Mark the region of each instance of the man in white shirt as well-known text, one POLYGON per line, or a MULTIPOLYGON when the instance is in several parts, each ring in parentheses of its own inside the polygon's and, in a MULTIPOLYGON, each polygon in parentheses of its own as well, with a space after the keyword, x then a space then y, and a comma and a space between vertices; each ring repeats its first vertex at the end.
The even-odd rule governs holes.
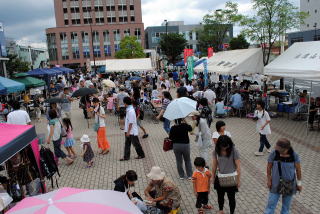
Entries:
POLYGON ((206 98, 207 98, 208 102, 209 105, 213 113, 215 112, 215 103, 216 95, 214 91, 213 91, 209 88, 207 88, 204 93, 203 97, 206 98))
POLYGON ((20 103, 18 101, 14 101, 12 105, 13 111, 8 114, 7 118, 7 122, 8 124, 25 125, 31 125, 31 121, 29 116, 27 112, 23 110, 20 110, 20 103))
POLYGON ((137 159, 141 159, 145 158, 145 154, 139 141, 138 135, 139 133, 137 122, 136 115, 134 108, 132 105, 132 101, 130 97, 125 97, 123 100, 124 104, 126 108, 125 129, 124 128, 125 134, 125 145, 124 158, 120 159, 120 161, 127 161, 131 158, 130 157, 131 144, 133 144, 138 155, 139 156, 135 158, 137 159))

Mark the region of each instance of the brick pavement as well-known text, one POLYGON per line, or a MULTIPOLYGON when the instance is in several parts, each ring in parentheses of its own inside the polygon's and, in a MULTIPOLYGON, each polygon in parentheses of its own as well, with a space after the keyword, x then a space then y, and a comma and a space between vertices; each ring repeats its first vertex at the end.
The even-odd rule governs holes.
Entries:
MULTIPOLYGON (((162 143, 163 139, 166 135, 162 128, 162 123, 154 124, 151 120, 147 119, 142 122, 149 133, 149 139, 141 139, 142 145, 146 154, 146 158, 142 160, 136 160, 132 159, 128 162, 121 162, 118 160, 122 157, 124 146, 124 135, 117 125, 118 121, 115 116, 109 115, 107 119, 107 137, 111 145, 111 152, 106 156, 96 155, 95 160, 95 167, 88 169, 85 168, 85 164, 80 157, 76 159, 75 163, 71 166, 66 166, 62 163, 60 164, 61 178, 58 179, 60 187, 70 186, 68 187, 99 189, 113 189, 113 181, 127 170, 132 169, 138 173, 139 178, 134 190, 142 194, 148 180, 146 176, 152 166, 157 165, 163 168, 166 173, 178 186, 182 194, 182 211, 187 214, 196 213, 194 196, 191 182, 178 180, 175 158, 173 152, 162 152, 162 143)), ((266 165, 267 155, 263 157, 255 157, 253 153, 258 149, 259 143, 259 137, 255 130, 255 122, 246 119, 234 118, 229 118, 224 120, 241 155, 242 167, 242 185, 237 196, 237 204, 236 213, 243 214, 250 214, 263 213, 268 194, 266 186, 266 165)), ((320 204, 317 202, 320 197, 320 189, 319 185, 320 167, 318 164, 320 159, 319 149, 320 145, 320 133, 315 132, 311 133, 307 136, 304 127, 305 124, 288 120, 286 118, 272 119, 272 134, 269 138, 270 142, 274 142, 281 137, 287 137, 292 141, 294 149, 298 152, 302 160, 303 180, 304 188, 302 193, 296 196, 293 202, 292 211, 293 214, 320 213, 320 204)), ((73 103, 72 120, 74 128, 74 135, 77 140, 85 133, 91 137, 93 148, 97 152, 97 146, 95 138, 95 134, 92 129, 93 121, 90 121, 90 128, 88 128, 81 111, 77 107, 77 103, 73 103)), ((212 190, 210 196, 210 203, 215 206, 214 210, 207 213, 216 213, 217 209, 217 199, 216 192, 212 190)), ((198 150, 192 135, 191 137, 191 154, 193 160, 198 154, 198 150)), ((38 133, 46 133, 45 118, 42 123, 35 123, 38 133)), ((80 153, 80 144, 78 141, 75 146, 76 152, 80 153)), ((225 205, 225 213, 229 213, 227 199, 225 205)), ((132 148, 132 158, 136 155, 132 148)), ((276 211, 279 213, 280 207, 280 203, 276 211)), ((214 123, 211 129, 214 130, 214 123)))

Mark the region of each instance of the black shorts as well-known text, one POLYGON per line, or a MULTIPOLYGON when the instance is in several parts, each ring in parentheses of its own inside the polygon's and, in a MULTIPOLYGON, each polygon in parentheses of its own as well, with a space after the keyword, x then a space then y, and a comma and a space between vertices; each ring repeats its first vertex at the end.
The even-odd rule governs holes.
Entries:
POLYGON ((196 208, 198 208, 198 209, 202 207, 203 205, 207 205, 208 203, 208 197, 209 193, 207 192, 198 192, 198 194, 196 204, 196 208))
POLYGON ((119 115, 120 119, 124 119, 126 115, 126 108, 124 107, 120 107, 119 110, 119 115))

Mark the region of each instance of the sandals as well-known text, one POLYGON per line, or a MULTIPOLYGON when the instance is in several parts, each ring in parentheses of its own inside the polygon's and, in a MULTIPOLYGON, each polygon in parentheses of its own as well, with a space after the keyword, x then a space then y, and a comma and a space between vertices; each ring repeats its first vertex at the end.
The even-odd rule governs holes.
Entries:
POLYGON ((209 210, 214 208, 210 205, 204 205, 203 208, 209 210))

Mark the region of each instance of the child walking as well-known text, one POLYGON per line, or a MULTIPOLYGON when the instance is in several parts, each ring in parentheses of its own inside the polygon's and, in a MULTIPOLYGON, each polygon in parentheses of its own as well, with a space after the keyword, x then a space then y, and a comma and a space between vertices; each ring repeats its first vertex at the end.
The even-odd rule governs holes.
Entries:
POLYGON ((203 214, 205 209, 212 209, 212 206, 208 205, 208 197, 210 189, 210 185, 211 173, 205 166, 206 166, 206 164, 205 160, 201 157, 196 157, 194 163, 196 169, 193 174, 192 178, 193 182, 194 194, 195 194, 197 198, 196 205, 199 214, 203 214))
POLYGON ((112 112, 112 111, 114 108, 114 98, 112 93, 108 93, 107 104, 107 109, 111 114, 112 112))
POLYGON ((76 154, 73 148, 75 141, 73 137, 73 128, 71 122, 72 121, 68 118, 64 118, 63 121, 63 125, 65 129, 67 134, 66 139, 64 143, 64 145, 68 153, 68 156, 73 159, 76 158, 76 154))
POLYGON ((81 138, 80 140, 83 144, 82 149, 83 147, 82 158, 83 156, 83 161, 87 163, 87 168, 89 168, 93 166, 93 163, 94 153, 91 146, 90 141, 90 139, 88 135, 84 134, 81 138))

